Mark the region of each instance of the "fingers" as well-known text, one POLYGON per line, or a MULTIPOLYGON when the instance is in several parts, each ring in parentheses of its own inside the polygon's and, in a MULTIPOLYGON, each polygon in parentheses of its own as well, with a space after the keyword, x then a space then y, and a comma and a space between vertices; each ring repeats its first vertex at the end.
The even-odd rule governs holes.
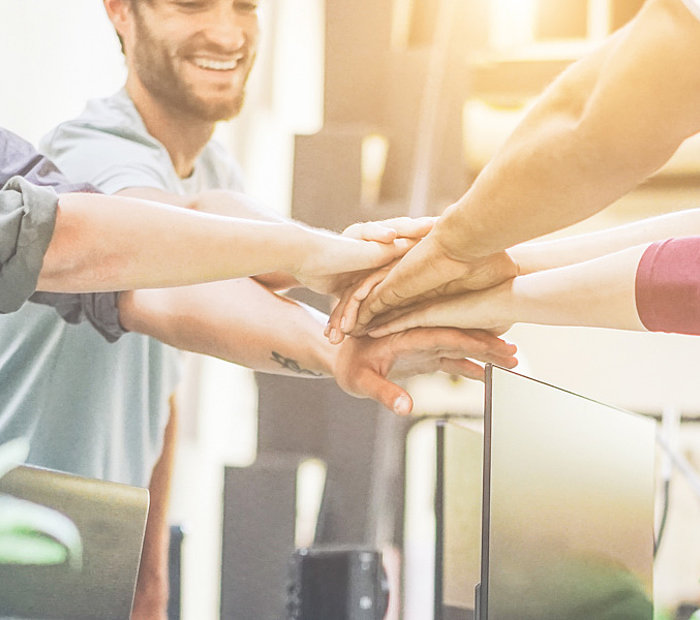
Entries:
POLYGON ((394 262, 385 268, 375 271, 353 289, 346 290, 340 300, 331 313, 326 330, 326 335, 333 344, 341 343, 345 335, 351 332, 355 325, 360 305, 375 286, 385 278, 394 262))
POLYGON ((349 226, 342 232, 343 236, 361 240, 389 243, 398 238, 406 238, 419 239, 428 234, 435 224, 437 217, 426 216, 417 218, 413 218, 402 216, 381 221, 359 222, 349 226))
POLYGON ((374 338, 380 338, 392 334, 420 327, 488 328, 488 325, 465 324, 465 313, 460 302, 460 297, 443 301, 427 302, 405 309, 401 308, 387 312, 373 319, 366 327, 368 335, 374 338))
POLYGON ((484 368, 480 365, 470 360, 461 358, 442 358, 439 365, 439 369, 444 372, 453 375, 460 375, 469 378, 481 381, 484 381, 484 368))
POLYGON ((396 239, 398 235, 396 230, 390 226, 386 226, 383 222, 359 222, 348 226, 341 235, 358 240, 373 241, 384 243, 390 243, 396 239))
POLYGON ((434 327, 445 326, 445 322, 440 320, 436 312, 432 311, 428 308, 409 312, 381 324, 374 323, 370 323, 367 328, 367 335, 373 338, 378 338, 420 327, 434 327))
POLYGON ((419 349, 437 351, 442 357, 458 358, 467 357, 493 363, 513 361, 517 348, 514 344, 508 343, 494 335, 482 330, 465 330, 453 328, 421 328, 403 332, 395 337, 394 347, 398 354, 402 354, 407 351, 419 349))
POLYGON ((413 407, 413 401, 410 395, 402 388, 375 371, 369 368, 362 368, 355 374, 355 384, 353 387, 353 392, 358 395, 371 398, 375 400, 397 415, 408 415, 411 411, 413 407))
POLYGON ((404 216, 385 220, 379 223, 394 230, 398 237, 413 238, 421 238, 427 235, 432 229, 438 217, 426 216, 414 218, 404 216))
POLYGON ((394 308, 404 306, 418 300, 418 295, 435 288, 451 278, 446 277, 430 241, 430 237, 427 237, 408 252, 380 284, 378 284, 361 305, 353 335, 361 335, 372 318, 394 308))

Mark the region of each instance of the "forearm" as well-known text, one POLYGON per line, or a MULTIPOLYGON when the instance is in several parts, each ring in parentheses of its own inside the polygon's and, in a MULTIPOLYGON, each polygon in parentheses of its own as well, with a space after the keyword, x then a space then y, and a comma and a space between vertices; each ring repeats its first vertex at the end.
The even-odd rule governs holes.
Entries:
POLYGON ((528 243, 513 247, 507 251, 518 265, 520 275, 542 270, 574 264, 619 251, 629 247, 674 237, 700 235, 700 209, 689 209, 642 220, 621 226, 581 235, 540 242, 528 243))
POLYGON ((151 187, 133 187, 119 191, 117 195, 155 201, 170 205, 182 207, 192 210, 215 215, 273 222, 286 222, 290 221, 242 192, 221 189, 207 190, 192 195, 182 195, 151 187))
POLYGON ((171 289, 143 290, 124 293, 120 296, 120 319, 125 328, 149 335, 178 348, 210 355, 265 372, 307 377, 333 376, 337 349, 322 336, 326 317, 294 301, 278 296, 250 278, 171 289))
POLYGON ((275 222, 289 222, 290 220, 243 193, 226 190, 207 190, 196 195, 188 206, 200 211, 219 215, 275 222))
POLYGON ((504 325, 520 322, 539 324, 602 327, 633 330, 645 330, 638 316, 635 295, 635 279, 639 261, 647 245, 641 245, 581 263, 520 276, 509 282, 501 285, 493 291, 494 311, 504 325))
POLYGON ((314 246, 314 235, 307 229, 292 223, 259 222, 191 212, 153 202, 92 194, 67 194, 60 197, 54 234, 45 257, 38 285, 39 290, 61 292, 77 292, 171 286, 245 276, 277 270, 294 270, 302 261, 302 254, 314 246))
POLYGON ((470 190, 444 214, 434 230, 449 256, 484 256, 578 221, 598 211, 631 189, 662 165, 686 137, 697 131, 700 83, 688 60, 699 55, 700 24, 678 0, 651 0, 626 29, 613 38, 597 53, 570 67, 550 88, 501 150, 481 173, 470 190), (681 67, 676 74, 671 67, 681 67))
POLYGON ((167 612, 167 606, 169 586, 168 560, 169 552, 169 526, 168 517, 172 479, 174 468, 178 415, 175 395, 170 397, 170 417, 164 434, 161 455, 153 470, 149 486, 150 498, 149 510, 132 616, 134 620, 152 620, 164 618, 167 612))

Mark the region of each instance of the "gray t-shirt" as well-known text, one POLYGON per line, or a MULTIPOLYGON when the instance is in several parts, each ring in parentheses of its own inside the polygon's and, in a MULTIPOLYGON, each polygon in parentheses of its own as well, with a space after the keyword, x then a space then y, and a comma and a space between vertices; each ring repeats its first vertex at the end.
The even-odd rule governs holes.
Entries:
MULTIPOLYGON (((28 463, 145 487, 161 450, 164 429, 169 413, 168 400, 179 379, 179 352, 153 339, 137 334, 126 334, 110 345, 87 325, 66 325, 52 309, 27 303, 19 312, 0 317, 0 382, 11 397, 0 405, 0 442, 19 436, 29 436, 31 447, 28 463)), ((177 178, 166 149, 147 132, 139 115, 124 90, 111 97, 90 101, 82 115, 61 125, 43 141, 43 148, 72 182, 88 182, 109 194, 128 187, 155 187, 174 192, 192 192, 209 187, 239 189, 237 170, 222 148, 210 142, 197 160, 193 176, 183 181, 177 178)))

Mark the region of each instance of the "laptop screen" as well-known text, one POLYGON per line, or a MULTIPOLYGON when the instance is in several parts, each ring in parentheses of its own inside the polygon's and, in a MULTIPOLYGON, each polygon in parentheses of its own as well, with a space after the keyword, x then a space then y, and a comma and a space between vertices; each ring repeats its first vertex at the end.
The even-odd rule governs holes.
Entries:
POLYGON ((478 609, 481 620, 605 620, 643 620, 652 618, 653 525, 655 428, 653 421, 497 367, 487 366, 484 436, 484 469, 481 578, 478 609))
POLYGON ((41 618, 122 620, 129 617, 137 578, 150 497, 146 489, 73 475, 37 467, 21 466, 7 473, 0 482, 0 492, 5 493, 50 507, 68 516, 76 525, 81 535, 83 550, 82 570, 74 570, 66 564, 55 566, 0 566, 0 615, 41 618))

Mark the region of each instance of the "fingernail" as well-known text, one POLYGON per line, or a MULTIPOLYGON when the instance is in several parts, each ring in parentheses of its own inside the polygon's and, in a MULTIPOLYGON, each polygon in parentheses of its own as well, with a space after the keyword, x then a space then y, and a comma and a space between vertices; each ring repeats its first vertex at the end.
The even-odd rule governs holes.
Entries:
POLYGON ((327 324, 324 329, 324 336, 327 337, 329 336, 330 330, 330 324, 327 324))
POLYGON ((338 337, 337 331, 334 327, 330 332, 330 337, 329 339, 331 343, 336 343, 337 341, 337 335, 338 337))
POLYGON ((398 415, 406 415, 410 413, 411 403, 409 397, 405 395, 401 395, 394 401, 393 408, 393 412, 398 415))
POLYGON ((345 331, 346 320, 345 317, 342 317, 340 323, 340 330, 345 333, 346 329, 345 331))

